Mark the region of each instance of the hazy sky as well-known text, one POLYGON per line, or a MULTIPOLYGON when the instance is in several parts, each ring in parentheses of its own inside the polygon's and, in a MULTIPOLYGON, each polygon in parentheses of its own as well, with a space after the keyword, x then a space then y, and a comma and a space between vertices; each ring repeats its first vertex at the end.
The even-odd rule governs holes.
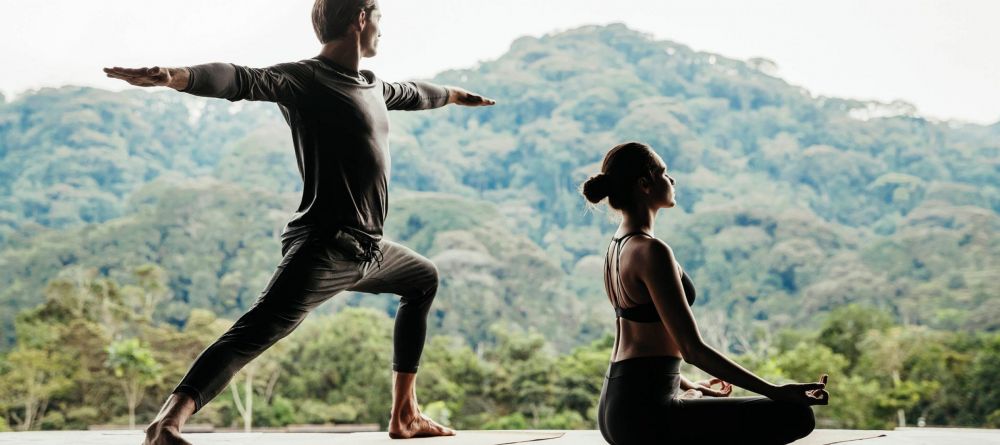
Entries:
MULTIPOLYGON (((741 59, 758 56, 774 60, 779 66, 778 75, 817 94, 887 101, 902 99, 915 104, 925 116, 985 123, 1000 121, 1000 1, 986 0, 615 0, 382 0, 383 30, 379 56, 363 64, 388 80, 430 76, 444 69, 468 67, 503 54, 513 39, 523 35, 538 36, 583 25, 622 22, 633 28, 701 50, 741 59)), ((256 66, 311 57, 319 50, 308 19, 312 0, 0 0, 0 91, 9 96, 35 87, 77 84, 119 89, 124 86, 103 77, 101 66, 186 65, 216 60, 256 66)))

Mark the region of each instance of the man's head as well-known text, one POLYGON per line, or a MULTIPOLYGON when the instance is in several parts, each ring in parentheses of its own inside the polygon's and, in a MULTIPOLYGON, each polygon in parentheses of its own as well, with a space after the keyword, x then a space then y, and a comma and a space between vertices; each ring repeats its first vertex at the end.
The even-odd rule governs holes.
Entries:
POLYGON ((312 12, 312 19, 315 32, 321 43, 325 44, 331 41, 348 36, 357 36, 364 57, 371 57, 376 54, 380 30, 379 25, 381 14, 377 0, 316 0, 312 12))

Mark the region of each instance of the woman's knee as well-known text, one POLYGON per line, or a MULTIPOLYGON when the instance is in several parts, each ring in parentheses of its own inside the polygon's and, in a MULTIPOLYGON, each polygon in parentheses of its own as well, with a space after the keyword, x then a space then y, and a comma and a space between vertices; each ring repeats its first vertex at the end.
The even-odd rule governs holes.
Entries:
POLYGON ((811 407, 807 405, 794 404, 789 406, 789 412, 788 414, 792 431, 796 439, 805 437, 812 433, 815 428, 815 416, 811 407))

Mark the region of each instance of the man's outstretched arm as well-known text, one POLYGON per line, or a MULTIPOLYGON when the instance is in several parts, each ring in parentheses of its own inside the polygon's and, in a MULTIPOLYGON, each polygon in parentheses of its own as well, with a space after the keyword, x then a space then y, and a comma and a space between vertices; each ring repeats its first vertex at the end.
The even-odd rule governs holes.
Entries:
POLYGON ((307 94, 308 85, 312 82, 313 73, 310 68, 302 64, 292 63, 281 64, 265 68, 251 68, 225 63, 210 63, 190 67, 170 68, 153 67, 149 68, 128 68, 116 67, 103 69, 108 77, 120 79, 138 87, 163 86, 194 95, 227 99, 232 101, 243 100, 251 100, 292 103, 302 100, 307 94))
POLYGON ((437 85, 432 83, 420 81, 413 81, 409 82, 383 82, 383 94, 388 110, 420 110, 438 108, 450 104, 455 104, 469 106, 487 106, 496 104, 494 100, 467 91, 458 87, 437 85))

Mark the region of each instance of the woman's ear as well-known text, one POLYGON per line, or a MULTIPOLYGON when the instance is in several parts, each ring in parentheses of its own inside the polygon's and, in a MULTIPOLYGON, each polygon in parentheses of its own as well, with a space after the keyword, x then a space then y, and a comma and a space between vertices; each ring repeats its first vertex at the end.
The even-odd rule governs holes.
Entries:
POLYGON ((639 188, 643 193, 648 194, 651 192, 651 182, 646 176, 640 176, 637 183, 639 188))

